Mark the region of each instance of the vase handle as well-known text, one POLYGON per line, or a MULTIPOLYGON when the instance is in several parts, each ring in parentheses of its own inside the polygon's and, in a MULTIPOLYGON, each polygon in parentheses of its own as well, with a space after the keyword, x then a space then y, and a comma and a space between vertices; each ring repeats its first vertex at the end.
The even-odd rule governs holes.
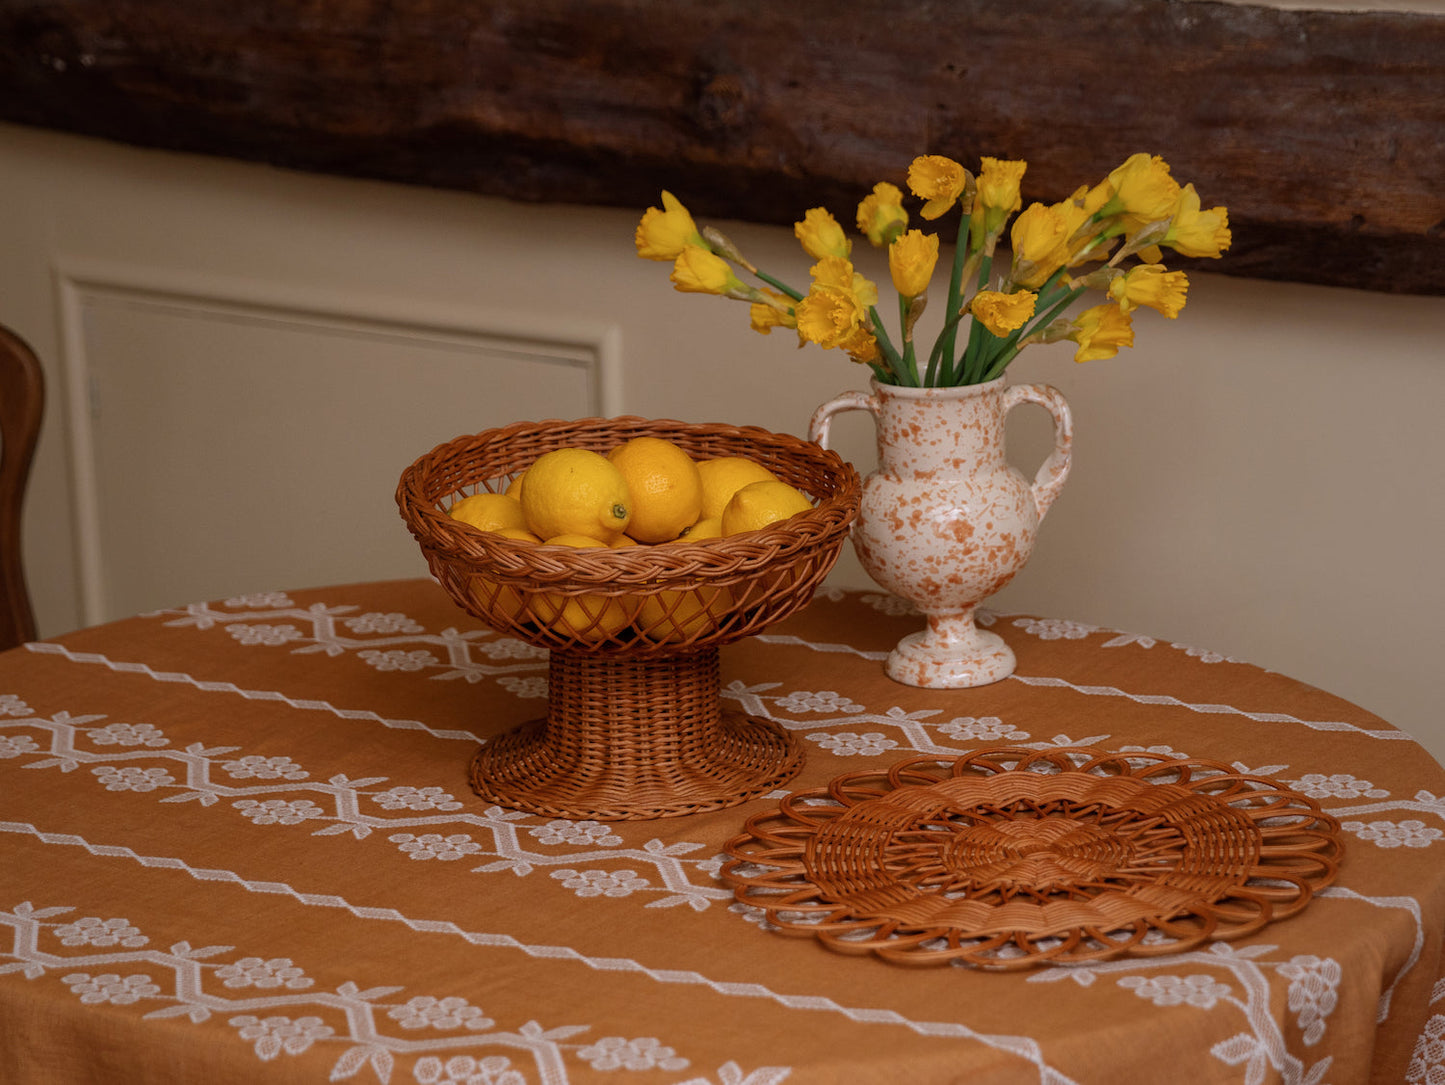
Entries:
POLYGON ((1024 384, 1010 386, 1005 390, 1003 404, 1004 413, 1023 403, 1031 403, 1045 407, 1054 419, 1054 449, 1038 470, 1032 484, 1032 490, 1041 522, 1063 486, 1070 472, 1073 435, 1072 415, 1066 400, 1056 388, 1043 384, 1024 384))
POLYGON ((876 416, 881 407, 881 402, 878 397, 861 391, 854 390, 842 393, 818 407, 812 416, 809 427, 809 439, 826 449, 833 415, 850 410, 865 410, 876 416))

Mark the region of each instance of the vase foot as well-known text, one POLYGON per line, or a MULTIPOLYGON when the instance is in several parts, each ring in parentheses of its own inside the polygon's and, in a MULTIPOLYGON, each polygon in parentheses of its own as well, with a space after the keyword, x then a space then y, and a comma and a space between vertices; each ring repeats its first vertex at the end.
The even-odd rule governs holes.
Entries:
POLYGON ((1014 672, 1016 662, 1014 653, 1000 637, 993 633, 974 629, 970 637, 960 640, 942 639, 931 629, 905 636, 889 655, 884 670, 892 680, 915 687, 952 689, 978 687, 1000 681, 1014 672))

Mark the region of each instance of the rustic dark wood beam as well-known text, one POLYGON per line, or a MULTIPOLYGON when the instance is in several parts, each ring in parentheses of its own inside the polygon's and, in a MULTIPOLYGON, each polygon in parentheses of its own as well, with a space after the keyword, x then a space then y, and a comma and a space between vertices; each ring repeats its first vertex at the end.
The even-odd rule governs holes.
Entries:
POLYGON ((0 0, 0 118, 142 145, 259 160, 290 168, 454 188, 508 198, 645 208, 668 186, 700 216, 787 224, 821 202, 848 220, 858 199, 879 179, 899 181, 913 155, 942 152, 973 166, 981 154, 1029 159, 1024 197, 1055 201, 1140 149, 1161 154, 1213 204, 1228 204, 1236 243, 1226 258, 1207 267, 1231 274, 1420 294, 1445 294, 1445 16, 1304 11, 1181 0, 805 0, 771 5, 706 0, 0 0))

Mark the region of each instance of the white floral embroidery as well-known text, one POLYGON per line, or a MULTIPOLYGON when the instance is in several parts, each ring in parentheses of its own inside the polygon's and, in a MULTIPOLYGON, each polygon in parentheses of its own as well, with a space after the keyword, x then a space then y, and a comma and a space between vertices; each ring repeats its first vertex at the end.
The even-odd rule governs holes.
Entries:
POLYGON ((830 690, 816 692, 798 691, 777 700, 778 707, 794 713, 811 712, 840 712, 851 713, 864 711, 864 706, 854 702, 845 696, 830 690))
POLYGON ((108 973, 93 977, 87 973, 73 973, 62 977, 62 981, 71 988, 71 992, 79 997, 81 1002, 88 1004, 107 1003, 115 1005, 126 1005, 134 1003, 142 998, 160 994, 159 986, 151 982, 150 975, 138 974, 122 978, 118 974, 108 973))
POLYGON ((345 620, 344 625, 354 633, 363 634, 373 633, 380 634, 415 634, 424 632, 424 627, 402 613, 390 613, 370 612, 345 620))
POLYGON ((695 869, 703 875, 715 878, 719 878, 722 866, 730 858, 725 854, 720 853, 709 859, 697 862, 695 869))
POLYGON ((1187 656, 1195 658, 1206 664, 1214 664, 1222 662, 1237 663, 1241 661, 1210 650, 1193 647, 1179 643, 1172 643, 1171 647, 1184 652, 1187 656))
POLYGON ((1217 1000, 1230 995, 1230 988, 1206 974, 1196 974, 1185 977, 1168 975, 1155 977, 1128 976, 1118 980, 1119 986, 1132 989, 1137 996, 1151 1001, 1158 1006, 1170 1006, 1184 1004, 1210 1010, 1217 1000))
POLYGON ((418 1060, 413 1070, 414 1079, 421 1085, 527 1085, 524 1076, 519 1072, 510 1068, 510 1060, 503 1056, 488 1056, 479 1060, 471 1056, 458 1055, 444 1061, 436 1056, 425 1056, 418 1060))
POLYGON ((0 715, 15 717, 27 716, 33 714, 33 709, 17 695, 10 694, 0 695, 0 715))
POLYGON ((548 651, 515 638, 501 637, 478 642, 475 646, 488 657, 494 659, 535 659, 545 657, 548 651))
POLYGON ((1145 649, 1153 648, 1157 642, 1155 638, 1146 635, 1131 633, 1124 631, 1114 630, 1115 636, 1100 646, 1104 648, 1124 647, 1132 644, 1136 644, 1145 649))
POLYGON ((268 825, 272 824, 293 825, 310 819, 324 816, 324 812, 312 800, 283 800, 277 799, 264 801, 250 800, 241 800, 232 804, 256 825, 268 825))
POLYGON ((1083 623, 1060 619, 1019 618, 1014 620, 1013 625, 1044 640, 1068 639, 1073 640, 1082 639, 1097 631, 1097 627, 1083 623))
POLYGON ((552 872, 551 876, 583 898, 599 896, 624 897, 639 889, 647 888, 649 883, 631 870, 620 870, 613 872, 595 870, 589 871, 580 871, 572 869, 562 869, 552 872))
POLYGON ((498 678, 498 684, 512 693, 519 698, 544 698, 548 696, 548 680, 543 677, 521 677, 509 676, 498 678))
POLYGON ((435 786, 420 789, 408 786, 398 786, 373 797, 386 810, 406 809, 418 811, 433 809, 447 811, 462 809, 464 804, 455 800, 453 795, 435 786))
POLYGON ((100 947, 120 945, 129 948, 136 948, 147 944, 149 940, 125 918, 114 918, 102 920, 98 917, 85 917, 57 927, 52 931, 66 947, 87 945, 100 947))
POLYGON ((756 924, 763 930, 777 930, 778 928, 768 920, 766 911, 759 907, 738 902, 734 902, 727 908, 730 912, 740 915, 745 921, 756 924))
POLYGON ((278 779, 299 780, 308 778, 310 774, 292 761, 288 756, 267 757, 252 755, 221 763, 221 768, 234 778, 278 779))
POLYGON ((407 854, 412 859, 421 861, 435 859, 442 861, 454 861, 482 850, 482 846, 474 841, 468 834, 460 833, 444 837, 439 834, 424 834, 419 836, 403 833, 387 837, 390 841, 399 845, 399 850, 407 854))
POLYGON ((590 1045, 580 1048, 577 1053, 580 1058, 590 1063, 594 1069, 599 1071, 624 1069, 636 1071, 658 1069, 673 1071, 684 1069, 689 1065, 688 1060, 677 1057, 674 1049, 662 1045, 658 1038, 646 1037, 629 1040, 619 1037, 605 1037, 590 1045))
POLYGON ((24 754, 38 752, 40 748, 34 739, 29 736, 0 736, 0 759, 10 759, 24 754))
POLYGON ((221 979, 226 987, 234 988, 255 987, 265 989, 283 987, 294 991, 312 986, 314 981, 304 975, 303 969, 294 965, 290 958, 279 958, 266 960, 256 957, 246 957, 217 969, 217 977, 221 979))
POLYGON ((408 651, 400 650, 382 651, 378 650, 366 650, 358 652, 358 657, 379 671, 386 672, 393 671, 414 672, 439 663, 431 651, 421 650, 408 651))
POLYGON ((1022 731, 994 716, 985 717, 957 717, 939 726, 939 732, 956 739, 990 741, 1005 739, 1018 741, 1027 740, 1030 736, 1029 732, 1022 731))
POLYGON ((1355 821, 1341 823, 1341 828, 1383 848, 1405 847, 1418 848, 1428 847, 1443 836, 1442 830, 1427 826, 1419 820, 1410 819, 1397 823, 1381 820, 1366 823, 1355 821))
POLYGON ((477 1031, 491 1028, 496 1022, 485 1016, 480 1008, 470 1005, 464 998, 454 997, 439 999, 429 996, 420 996, 411 998, 405 1005, 390 1008, 387 1015, 407 1029, 435 1028, 440 1030, 462 1028, 477 1031))
POLYGON ((150 748, 165 747, 169 742, 157 728, 149 724, 137 724, 115 723, 102 728, 92 729, 89 733, 90 740, 97 745, 144 746, 150 748))
POLYGON ((586 846, 613 847, 623 844, 622 838, 612 833, 610 827, 593 820, 573 821, 565 819, 555 819, 543 825, 530 828, 528 833, 540 843, 549 845, 568 844, 586 846))
MULTIPOLYGON (((1120 752, 1142 752, 1170 759, 1186 759, 1188 755, 1165 744, 1159 744, 1146 747, 1135 745, 1125 745, 1120 747, 1120 752)), ((1151 759, 1132 759, 1142 763, 1151 759)))
POLYGON ((241 644, 248 646, 261 645, 271 647, 279 646, 302 638, 302 633, 297 627, 288 624, 280 625, 235 623, 227 626, 228 633, 241 644))
POLYGON ((1375 788, 1371 781, 1361 779, 1349 774, 1335 774, 1327 776, 1313 772, 1289 783, 1306 795, 1313 798, 1330 798, 1355 799, 1364 797, 1377 798, 1389 797, 1388 790, 1375 788))
POLYGON ((816 742, 823 748, 839 756, 863 756, 877 754, 897 747, 899 743, 879 732, 860 734, 846 732, 835 734, 813 734, 808 736, 809 740, 816 742))
POLYGON ((224 605, 235 609, 284 608, 290 608, 295 605, 285 592, 264 592, 243 595, 230 598, 224 601, 224 605))
POLYGON ((148 792, 154 790, 159 786, 173 784, 174 780, 165 768, 154 768, 144 769, 136 767, 98 766, 91 770, 108 791, 125 791, 148 792))
POLYGON ((1428 1020, 1415 1046, 1406 1073, 1406 1085, 1436 1085, 1445 1080, 1445 1015, 1436 1014, 1428 1020))
POLYGON ((861 595, 860 600, 863 604, 888 616, 913 616, 921 613, 914 604, 903 598, 889 594, 870 594, 861 595))
POLYGON ((1322 1038, 1326 1030, 1325 1019, 1336 1007, 1338 997, 1337 990, 1343 973, 1338 962, 1330 958, 1322 959, 1312 955, 1298 955, 1278 968, 1278 972, 1290 980, 1288 1007, 1297 1014, 1305 1045, 1313 1045, 1322 1038))
POLYGON ((336 1031, 323 1023, 321 1017, 305 1016, 294 1019, 279 1015, 259 1019, 251 1014, 229 1018, 228 1023, 238 1028, 241 1038, 255 1041, 254 1048, 256 1055, 265 1062, 283 1052, 292 1055, 302 1054, 317 1040, 330 1037, 336 1031))

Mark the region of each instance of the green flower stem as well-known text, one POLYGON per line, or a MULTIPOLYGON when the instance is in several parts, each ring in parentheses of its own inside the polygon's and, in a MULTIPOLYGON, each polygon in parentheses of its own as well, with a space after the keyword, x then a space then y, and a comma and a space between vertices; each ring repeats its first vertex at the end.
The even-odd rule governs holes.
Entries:
MULTIPOLYGON (((985 364, 981 356, 987 349, 985 336, 987 332, 979 321, 974 320, 971 325, 968 343, 965 349, 963 370, 959 384, 981 383, 985 364)), ((976 286, 976 290, 986 289, 991 275, 993 252, 985 251, 980 259, 976 286)))
POLYGON ((927 368, 925 386, 932 387, 946 386, 935 382, 935 379, 943 353, 946 339, 945 332, 956 329, 964 314, 960 311, 953 314, 948 320, 932 348, 927 368))
POLYGON ((876 308, 870 306, 868 310, 871 324, 879 347, 887 362, 887 366, 896 379, 886 383, 910 386, 908 370, 904 367, 901 355, 893 345, 887 334, 886 328, 878 314, 876 308))
POLYGON ((1050 287, 1057 281, 1057 274, 1044 287, 1041 296, 1045 298, 1047 307, 1042 316, 1037 317, 1030 323, 1017 329, 1005 340, 1001 341, 1001 346, 983 374, 983 381, 994 379, 1002 373, 1020 351, 1019 342, 1040 328, 1045 327, 1057 317, 1085 291, 1085 287, 1066 288, 1061 296, 1050 287))
POLYGON ((904 329, 904 345, 902 362, 907 371, 911 386, 918 387, 920 382, 915 348, 912 337, 912 330, 909 324, 910 306, 910 300, 899 294, 898 298, 900 327, 904 329))
MULTIPOLYGON (((956 238, 954 255, 947 298, 948 312, 955 313, 960 307, 964 265, 968 252, 968 232, 969 216, 961 214, 956 238)), ((957 321, 951 321, 940 334, 942 369, 941 386, 951 386, 955 383, 954 366, 954 354, 957 330, 957 321)))
POLYGON ((755 270, 754 273, 756 277, 780 291, 796 302, 801 300, 805 295, 797 291, 779 280, 760 270, 755 270))

